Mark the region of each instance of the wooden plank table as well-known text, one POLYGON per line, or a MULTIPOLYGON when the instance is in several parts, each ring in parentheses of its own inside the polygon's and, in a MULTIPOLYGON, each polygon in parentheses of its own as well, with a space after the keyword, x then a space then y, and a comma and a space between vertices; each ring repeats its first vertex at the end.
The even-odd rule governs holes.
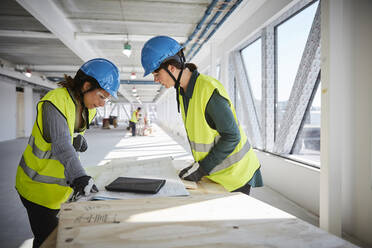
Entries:
MULTIPOLYGON (((45 248, 58 247, 132 247, 140 248, 169 247, 255 247, 260 248, 267 247, 318 247, 357 247, 350 243, 326 232, 291 215, 251 197, 240 193, 229 193, 221 186, 204 177, 197 185, 186 184, 191 196, 181 197, 143 198, 108 201, 91 201, 63 204, 60 213, 59 225, 41 246, 45 248)), ((96 168, 89 173, 97 175, 106 168, 96 168)))
MULTIPOLYGON (((191 195, 195 195, 216 194, 224 194, 228 193, 222 186, 213 182, 206 178, 203 178, 200 182, 196 183, 196 188, 190 184, 187 184, 187 182, 186 182, 186 186, 190 185, 190 187, 187 187, 191 195)), ((56 245, 57 240, 58 226, 49 236, 44 242, 41 247, 42 248, 54 248, 58 245, 56 245)))
POLYGON ((268 247, 306 247, 357 247, 346 241, 326 232, 287 213, 246 195, 239 193, 228 193, 220 186, 211 182, 207 179, 203 179, 198 185, 198 190, 191 191, 191 196, 185 197, 145 198, 108 201, 81 202, 64 204, 62 208, 58 230, 53 233, 54 237, 49 238, 42 247, 120 247, 152 248, 157 247, 165 248, 169 247, 255 247, 259 248, 268 247))

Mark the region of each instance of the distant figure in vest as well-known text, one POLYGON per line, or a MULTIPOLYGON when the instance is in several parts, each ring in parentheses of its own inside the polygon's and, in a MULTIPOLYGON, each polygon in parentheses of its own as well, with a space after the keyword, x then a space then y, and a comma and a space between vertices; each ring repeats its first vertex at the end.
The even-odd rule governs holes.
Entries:
POLYGON ((27 146, 17 167, 16 187, 22 202, 27 211, 32 231, 34 235, 33 247, 39 247, 42 243, 55 228, 58 223, 57 215, 62 204, 68 200, 75 201, 81 197, 98 191, 93 179, 87 175, 79 159, 78 152, 84 152, 87 148, 87 143, 82 135, 89 126, 96 114, 96 108, 104 106, 111 96, 117 98, 117 91, 120 85, 118 68, 110 61, 101 58, 97 58, 84 63, 77 72, 74 78, 65 75, 65 81, 59 83, 60 88, 49 91, 37 104, 37 117, 27 146))
POLYGON ((230 192, 242 192, 249 195, 251 187, 259 187, 263 185, 259 162, 242 128, 239 124, 234 107, 223 85, 216 79, 198 72, 195 64, 185 62, 182 46, 172 38, 165 36, 156 36, 147 41, 142 49, 141 58, 142 65, 145 71, 144 76, 152 73, 155 81, 168 88, 172 87, 176 88, 176 96, 178 111, 181 111, 183 120, 193 156, 195 161, 180 172, 179 176, 183 179, 198 182, 204 176, 221 185, 230 192))
POLYGON ((133 111, 131 119, 129 123, 129 127, 131 128, 132 132, 132 136, 136 136, 136 125, 138 121, 139 115, 140 110, 141 112, 141 107, 139 107, 134 111, 133 111))

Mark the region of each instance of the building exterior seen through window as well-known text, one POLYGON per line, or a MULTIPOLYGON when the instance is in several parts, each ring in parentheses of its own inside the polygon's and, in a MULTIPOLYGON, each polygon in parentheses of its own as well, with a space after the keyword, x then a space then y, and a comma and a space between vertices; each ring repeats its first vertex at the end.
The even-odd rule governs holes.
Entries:
POLYGON ((276 63, 277 67, 276 74, 277 75, 276 82, 276 130, 279 130, 287 105, 300 63, 315 15, 318 3, 318 2, 311 5, 276 27, 276 46, 277 52, 276 63))
MULTIPOLYGON (((275 112, 276 124, 275 129, 278 133, 285 113, 288 109, 287 104, 292 92, 292 88, 294 84, 301 60, 319 2, 315 2, 276 27, 275 33, 276 43, 276 99, 275 112)), ((318 90, 314 97, 310 107, 306 113, 300 129, 295 143, 291 152, 292 155, 287 154, 293 158, 298 158, 307 162, 313 162, 318 166, 320 163, 320 115, 321 111, 320 106, 320 90, 318 90)))

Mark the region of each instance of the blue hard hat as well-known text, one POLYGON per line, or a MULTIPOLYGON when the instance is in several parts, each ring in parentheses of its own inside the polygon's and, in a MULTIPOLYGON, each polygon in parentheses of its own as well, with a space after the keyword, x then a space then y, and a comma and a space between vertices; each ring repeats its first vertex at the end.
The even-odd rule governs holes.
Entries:
POLYGON ((90 60, 83 64, 80 68, 85 74, 96 79, 101 88, 102 88, 115 98, 117 98, 117 92, 120 85, 119 71, 117 67, 113 63, 106 59, 100 58, 96 58, 91 60, 90 60))
POLYGON ((143 67, 145 71, 144 76, 145 76, 157 69, 158 69, 164 60, 177 54, 182 48, 182 47, 177 41, 170 37, 166 36, 156 36, 147 41, 143 47, 141 53, 141 62, 143 67))

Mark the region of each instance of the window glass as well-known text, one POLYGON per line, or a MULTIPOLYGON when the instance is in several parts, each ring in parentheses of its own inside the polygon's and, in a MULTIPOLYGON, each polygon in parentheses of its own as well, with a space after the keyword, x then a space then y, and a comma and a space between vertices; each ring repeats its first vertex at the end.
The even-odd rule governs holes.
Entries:
POLYGON ((253 99, 254 105, 259 123, 261 127, 261 114, 262 92, 262 56, 261 39, 258 39, 240 51, 242 56, 248 80, 249 86, 253 99))
POLYGON ((234 105, 237 117, 239 121, 239 123, 243 129, 243 130, 247 131, 247 125, 248 121, 245 116, 243 110, 244 112, 243 106, 244 108, 244 104, 242 104, 242 99, 240 93, 238 89, 237 81, 235 79, 234 81, 234 90, 235 94, 234 105))
POLYGON ((307 112, 305 116, 304 122, 296 140, 294 147, 293 152, 296 156, 300 155, 300 158, 314 162, 317 162, 317 164, 320 164, 320 147, 321 113, 321 88, 320 83, 312 102, 310 107, 307 112))
POLYGON ((220 72, 221 66, 222 65, 218 64, 216 66, 216 79, 219 80, 220 80, 220 72))
POLYGON ((319 2, 316 2, 281 24, 276 27, 276 44, 277 54, 276 58, 277 70, 276 72, 277 76, 277 85, 276 90, 277 94, 276 101, 276 131, 280 130, 280 125, 285 112, 290 95, 300 63, 302 56, 316 11, 319 2))

